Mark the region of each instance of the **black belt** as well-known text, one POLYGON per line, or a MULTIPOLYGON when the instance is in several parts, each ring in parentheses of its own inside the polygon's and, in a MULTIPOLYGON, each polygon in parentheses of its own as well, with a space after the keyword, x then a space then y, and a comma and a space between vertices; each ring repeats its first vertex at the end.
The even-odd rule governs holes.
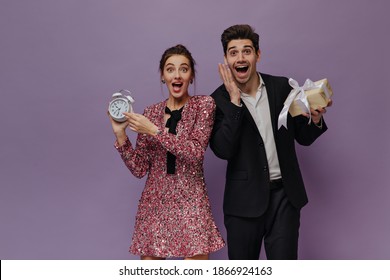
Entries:
POLYGON ((279 188, 283 187, 283 182, 281 178, 280 179, 272 180, 270 181, 269 186, 270 184, 270 189, 273 190, 279 189, 279 188))

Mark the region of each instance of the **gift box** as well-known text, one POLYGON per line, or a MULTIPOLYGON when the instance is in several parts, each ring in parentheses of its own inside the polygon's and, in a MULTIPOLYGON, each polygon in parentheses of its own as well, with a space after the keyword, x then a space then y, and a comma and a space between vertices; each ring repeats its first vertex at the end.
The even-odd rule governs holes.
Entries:
MULTIPOLYGON (((310 108, 314 109, 318 109, 319 106, 323 108, 327 107, 330 97, 334 94, 329 84, 327 79, 323 79, 313 83, 309 89, 304 90, 310 108)), ((308 110, 303 101, 298 98, 293 101, 289 108, 289 113, 294 117, 300 115, 304 113, 308 113, 308 110)))
POLYGON ((329 84, 327 79, 324 79, 314 82, 309 79, 306 80, 303 86, 299 86, 298 82, 290 77, 289 83, 292 89, 284 103, 284 106, 282 110, 279 115, 278 122, 278 130, 283 126, 287 128, 287 118, 289 113, 294 117, 305 113, 309 114, 309 124, 311 121, 310 108, 317 109, 320 107, 324 108, 327 107, 331 96, 334 94, 329 84))

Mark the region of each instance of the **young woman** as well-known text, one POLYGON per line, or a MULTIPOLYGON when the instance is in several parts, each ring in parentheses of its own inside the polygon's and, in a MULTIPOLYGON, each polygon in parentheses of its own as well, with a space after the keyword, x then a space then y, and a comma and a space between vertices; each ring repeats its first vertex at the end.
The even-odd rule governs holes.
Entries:
POLYGON ((224 247, 224 242, 217 228, 213 219, 205 185, 203 170, 203 161, 214 121, 215 104, 212 98, 208 96, 190 96, 188 90, 195 78, 195 62, 190 52, 183 45, 177 45, 166 50, 162 56, 160 63, 161 82, 166 85, 169 92, 168 99, 146 108, 143 115, 134 113, 126 114, 127 121, 123 123, 118 123, 111 119, 113 130, 116 137, 115 147, 119 152, 125 164, 135 177, 141 178, 148 173, 147 181, 140 200, 136 217, 135 229, 130 250, 132 254, 140 255, 142 259, 163 259, 171 257, 182 257, 186 259, 208 259, 208 254, 224 247), (125 131, 127 127, 138 134, 135 148, 130 142, 125 131))

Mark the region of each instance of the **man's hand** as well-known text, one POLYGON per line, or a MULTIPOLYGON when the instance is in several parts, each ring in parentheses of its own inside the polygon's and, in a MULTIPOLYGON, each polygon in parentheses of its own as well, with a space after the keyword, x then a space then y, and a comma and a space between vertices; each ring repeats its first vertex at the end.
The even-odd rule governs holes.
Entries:
MULTIPOLYGON (((319 124, 323 115, 327 112, 326 108, 332 106, 332 100, 329 100, 328 104, 327 106, 323 108, 324 107, 319 107, 316 109, 311 108, 311 116, 312 120, 315 124, 319 124)), ((309 118, 309 114, 307 113, 304 114, 304 116, 309 118)))
POLYGON ((225 64, 218 64, 219 72, 221 78, 230 96, 231 102, 239 106, 241 103, 240 99, 241 97, 240 91, 235 82, 229 66, 225 64))

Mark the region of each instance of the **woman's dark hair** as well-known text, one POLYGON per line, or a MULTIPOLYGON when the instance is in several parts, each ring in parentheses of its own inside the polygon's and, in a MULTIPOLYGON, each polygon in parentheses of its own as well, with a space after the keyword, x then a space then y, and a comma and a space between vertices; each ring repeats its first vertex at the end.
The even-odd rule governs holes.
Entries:
POLYGON ((188 59, 190 63, 190 67, 192 72, 193 78, 195 78, 195 65, 196 63, 191 54, 186 47, 180 44, 177 45, 166 49, 161 58, 159 66, 160 73, 162 74, 164 70, 164 66, 166 62, 171 56, 176 55, 182 55, 188 59))
POLYGON ((242 39, 248 39, 252 41, 256 54, 259 49, 259 36, 250 25, 244 24, 240 24, 242 25, 234 25, 228 28, 222 33, 221 38, 224 53, 226 56, 228 43, 233 40, 242 39))

